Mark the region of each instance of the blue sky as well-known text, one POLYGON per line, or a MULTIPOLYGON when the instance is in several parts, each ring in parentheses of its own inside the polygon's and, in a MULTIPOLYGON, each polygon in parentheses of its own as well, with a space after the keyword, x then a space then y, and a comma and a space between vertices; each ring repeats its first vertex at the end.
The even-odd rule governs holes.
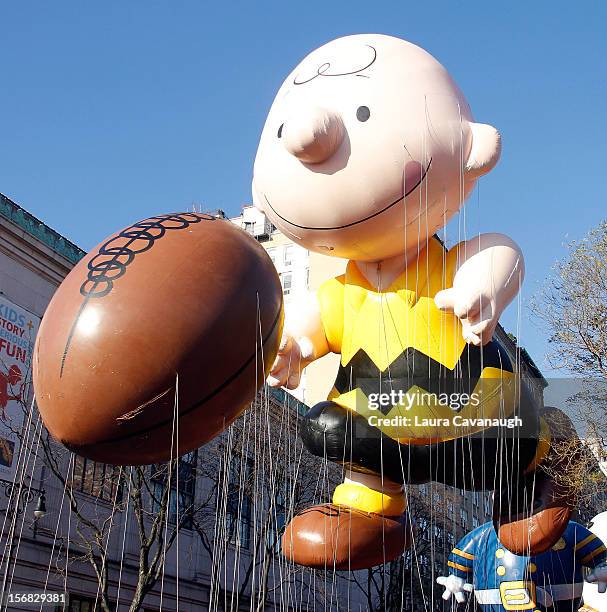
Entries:
POLYGON ((257 140, 274 93, 289 70, 310 50, 339 35, 373 31, 401 36, 426 48, 448 68, 467 96, 477 120, 495 125, 503 133, 503 157, 497 168, 480 182, 466 209, 467 232, 501 231, 515 238, 526 254, 528 274, 523 292, 521 317, 512 306, 502 319, 507 328, 518 331, 522 341, 541 366, 546 348, 543 332, 529 323, 525 303, 556 259, 564 255, 563 243, 584 234, 606 216, 603 185, 607 155, 606 9, 604 3, 542 2, 527 3, 370 1, 308 2, 112 2, 6 2, 0 6, 0 190, 87 250, 116 229, 148 215, 188 208, 195 202, 233 214, 250 201, 250 179, 257 140))

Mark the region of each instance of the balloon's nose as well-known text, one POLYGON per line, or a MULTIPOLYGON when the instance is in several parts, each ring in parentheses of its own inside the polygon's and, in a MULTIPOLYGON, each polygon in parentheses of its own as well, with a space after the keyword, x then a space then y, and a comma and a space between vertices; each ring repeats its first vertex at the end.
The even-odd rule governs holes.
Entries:
POLYGON ((345 129, 340 115, 333 111, 318 107, 300 109, 286 120, 282 132, 282 140, 286 150, 304 163, 321 163, 333 155, 340 145, 344 137, 345 129))

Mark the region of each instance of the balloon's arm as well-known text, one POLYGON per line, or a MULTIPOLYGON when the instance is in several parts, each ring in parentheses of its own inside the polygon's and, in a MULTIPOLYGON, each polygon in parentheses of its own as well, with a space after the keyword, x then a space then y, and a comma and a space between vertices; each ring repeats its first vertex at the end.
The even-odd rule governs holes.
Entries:
POLYGON ((519 292, 525 273, 524 257, 521 250, 515 242, 505 235, 494 233, 480 235, 458 244, 449 251, 447 259, 454 267, 453 286, 437 293, 435 299, 437 306, 444 311, 453 312, 461 321, 464 340, 478 346, 490 341, 501 314, 519 292))
POLYGON ((299 344, 303 361, 306 365, 330 352, 328 342, 322 322, 319 302, 315 292, 310 294, 287 307, 285 329, 286 333, 299 344))
POLYGON ((302 370, 312 362, 330 352, 321 318, 319 301, 314 293, 305 298, 289 305, 286 309, 285 325, 277 356, 268 376, 268 385, 275 387, 285 386, 291 390, 299 386, 302 370))
POLYGON ((445 600, 449 600, 453 595, 458 603, 465 603, 467 593, 472 592, 474 587, 471 583, 468 583, 463 579, 451 573, 449 576, 441 576, 437 577, 436 582, 440 585, 444 587, 444 591, 441 597, 445 600))

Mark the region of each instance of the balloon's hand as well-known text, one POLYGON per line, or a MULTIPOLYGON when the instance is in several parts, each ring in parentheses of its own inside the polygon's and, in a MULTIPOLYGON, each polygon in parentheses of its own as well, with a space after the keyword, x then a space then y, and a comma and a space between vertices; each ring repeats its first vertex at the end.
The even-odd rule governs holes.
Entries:
POLYGON ((298 387, 300 383, 302 370, 311 360, 313 348, 309 340, 304 337, 297 340, 292 336, 288 334, 283 334, 277 355, 268 377, 267 382, 272 387, 285 387, 289 389, 294 389, 298 387))
POLYGON ((588 582, 597 584, 599 593, 603 593, 607 592, 607 562, 598 566, 588 575, 586 579, 588 582))
POLYGON ((463 337, 467 342, 476 346, 484 345, 491 340, 500 315, 518 294, 524 275, 524 259, 520 249, 508 236, 493 234, 481 234, 475 238, 461 243, 448 252, 456 257, 456 270, 451 288, 438 292, 435 297, 435 303, 439 309, 452 313, 461 321, 463 337))
POLYGON ((501 314, 496 306, 496 301, 493 296, 480 293, 469 287, 453 287, 438 292, 435 297, 435 302, 438 308, 446 312, 452 312, 460 321, 462 325, 462 334, 465 341, 476 346, 484 345, 491 340, 501 314))
POLYGON ((444 576, 439 576, 436 580, 437 583, 445 588, 442 597, 445 600, 449 600, 453 595, 458 603, 464 603, 466 600, 466 593, 473 591, 473 585, 464 581, 463 579, 452 574, 446 577, 444 576))

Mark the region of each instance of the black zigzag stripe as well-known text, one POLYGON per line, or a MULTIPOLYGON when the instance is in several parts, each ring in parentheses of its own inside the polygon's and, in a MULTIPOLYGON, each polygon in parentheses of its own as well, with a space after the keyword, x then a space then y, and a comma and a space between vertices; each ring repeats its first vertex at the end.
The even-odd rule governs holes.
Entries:
MULTIPOLYGON (((371 393, 388 393, 401 390, 407 392, 413 385, 434 394, 472 393, 477 385, 482 370, 487 367, 493 367, 509 372, 513 372, 512 364, 504 349, 497 341, 494 340, 482 347, 466 345, 454 370, 450 369, 415 348, 409 347, 382 372, 361 348, 345 366, 341 365, 336 378, 335 387, 340 394, 358 388, 367 396, 371 393)), ((382 408, 387 412, 391 411, 392 406, 382 408)))

